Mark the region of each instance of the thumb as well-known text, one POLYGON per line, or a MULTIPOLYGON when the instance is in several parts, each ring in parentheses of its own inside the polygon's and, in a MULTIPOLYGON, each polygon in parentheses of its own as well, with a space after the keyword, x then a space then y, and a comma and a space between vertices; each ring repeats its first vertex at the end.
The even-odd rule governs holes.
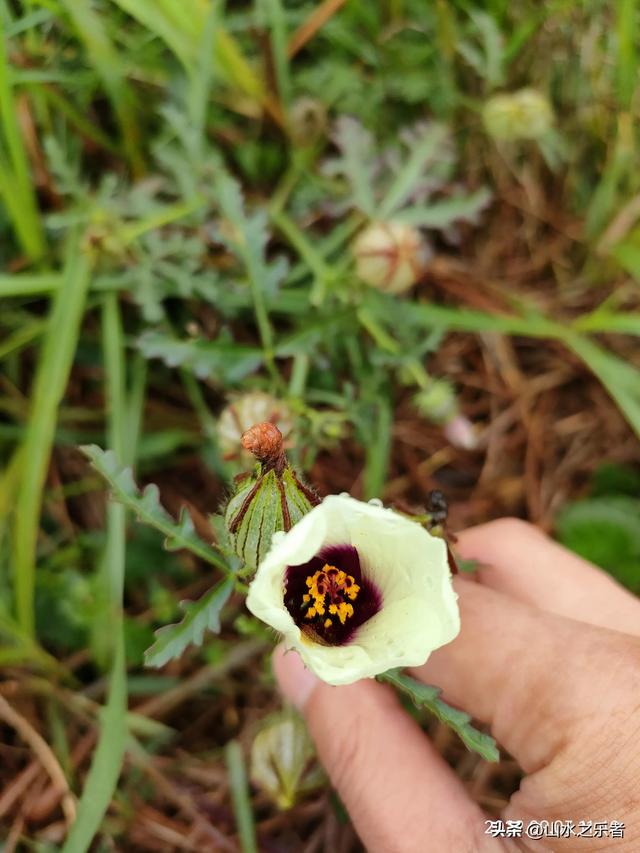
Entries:
POLYGON ((468 796, 462 784, 435 750, 417 724, 403 711, 391 689, 370 679, 337 688, 323 683, 307 670, 296 652, 286 652, 281 645, 274 653, 273 666, 282 694, 303 713, 320 758, 344 804, 361 839, 368 851, 390 853, 424 850, 427 837, 431 850, 503 851, 502 843, 484 835, 484 814, 468 796))

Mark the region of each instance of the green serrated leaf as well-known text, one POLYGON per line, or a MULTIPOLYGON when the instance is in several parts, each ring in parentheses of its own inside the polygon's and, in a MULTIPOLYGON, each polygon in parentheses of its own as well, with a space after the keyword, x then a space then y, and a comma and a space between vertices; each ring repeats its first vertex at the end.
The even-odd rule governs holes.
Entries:
POLYGON ((349 182, 353 199, 354 205, 369 217, 375 216, 374 178, 375 147, 373 137, 358 121, 348 116, 341 116, 336 123, 334 141, 341 152, 341 157, 326 161, 324 172, 330 176, 341 176, 349 182))
POLYGON ((444 200, 433 202, 425 206, 416 205, 399 212, 395 217, 400 222, 417 227, 437 229, 444 229, 457 222, 476 222, 480 214, 487 206, 491 199, 491 194, 485 187, 468 195, 456 195, 444 200))
POLYGON ((441 689, 431 685, 426 685, 402 673, 397 669, 381 674, 377 679, 386 681, 409 696, 417 707, 424 707, 457 733, 468 749, 477 753, 487 761, 494 762, 499 761, 499 751, 493 738, 488 734, 481 732, 471 725, 471 717, 466 713, 450 706, 440 698, 441 689))
POLYGON ((230 570, 229 565, 215 550, 196 535, 192 521, 187 512, 183 511, 178 522, 160 505, 158 487, 151 483, 141 492, 135 483, 131 469, 121 465, 113 451, 105 451, 96 445, 85 445, 80 448, 90 461, 92 465, 110 486, 113 498, 133 512, 139 521, 160 531, 165 536, 165 546, 170 550, 185 549, 228 574, 230 570))
POLYGON ((206 631, 220 633, 220 613, 232 593, 234 586, 234 577, 229 577, 222 580, 200 599, 196 602, 184 601, 179 604, 186 614, 179 623, 168 625, 156 631, 156 643, 145 652, 145 665, 155 667, 161 667, 169 661, 180 656, 189 645, 201 645, 206 631))
POLYGON ((182 340, 154 331, 148 331, 139 338, 137 346, 147 359, 158 358, 171 367, 184 367, 190 370, 200 379, 210 379, 225 383, 236 383, 257 370, 263 362, 263 351, 258 347, 243 345, 228 341, 182 340))
POLYGON ((382 220, 388 219, 392 214, 404 204, 414 189, 417 182, 427 170, 439 148, 447 142, 447 132, 443 125, 435 124, 428 126, 418 143, 410 151, 405 163, 391 184, 377 212, 378 217, 382 220))

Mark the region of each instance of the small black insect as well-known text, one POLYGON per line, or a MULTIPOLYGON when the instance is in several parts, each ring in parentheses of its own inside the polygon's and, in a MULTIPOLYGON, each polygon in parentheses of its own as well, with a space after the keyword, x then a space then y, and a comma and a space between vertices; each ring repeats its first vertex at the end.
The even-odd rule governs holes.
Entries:
POLYGON ((431 490, 426 497, 426 509, 431 518, 431 522, 430 526, 443 525, 446 523, 448 512, 448 505, 447 500, 443 492, 439 490, 431 490))

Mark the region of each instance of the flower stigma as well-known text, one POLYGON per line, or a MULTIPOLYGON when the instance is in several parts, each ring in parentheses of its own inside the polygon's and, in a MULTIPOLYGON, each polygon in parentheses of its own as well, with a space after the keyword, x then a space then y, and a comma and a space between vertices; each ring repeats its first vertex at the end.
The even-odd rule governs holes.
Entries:
MULTIPOLYGON (((353 605, 346 600, 355 601, 361 588, 352 576, 337 568, 326 563, 322 569, 307 577, 305 581, 306 585, 309 589, 309 593, 302 595, 303 606, 307 607, 305 618, 312 619, 318 616, 323 617, 327 611, 331 616, 337 616, 342 626, 354 613, 353 605)), ((323 624, 325 628, 331 627, 333 623, 330 618, 326 618, 323 624)))
POLYGON ((345 645, 353 640, 359 628, 382 608, 382 596, 376 585, 370 577, 363 573, 357 549, 345 544, 325 548, 308 562, 288 567, 285 576, 283 602, 299 629, 305 641, 322 645, 345 645))

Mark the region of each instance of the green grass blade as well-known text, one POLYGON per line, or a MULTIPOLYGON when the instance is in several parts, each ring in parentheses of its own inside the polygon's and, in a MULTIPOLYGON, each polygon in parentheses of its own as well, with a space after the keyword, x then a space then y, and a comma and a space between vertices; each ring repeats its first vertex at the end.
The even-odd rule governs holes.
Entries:
POLYGON ((271 32, 271 42, 272 52, 279 97, 286 111, 291 102, 292 92, 292 85, 289 66, 289 60, 287 48, 288 39, 285 14, 282 0, 267 0, 266 6, 271 32))
POLYGON ((16 606, 19 624, 29 635, 34 633, 34 612, 33 607, 36 549, 43 490, 55 434, 58 409, 65 390, 76 346, 90 278, 91 264, 89 257, 81 250, 80 241, 77 236, 69 241, 63 286, 56 294, 41 351, 33 387, 30 415, 25 431, 20 482, 17 493, 13 548, 14 560, 16 606))
POLYGON ((600 233, 620 207, 620 188, 630 174, 635 174, 636 156, 633 133, 634 129, 629 113, 621 113, 618 117, 616 137, 610 142, 607 161, 601 173, 599 181, 592 193, 586 213, 584 227, 586 236, 591 238, 600 233))
POLYGON ((615 313, 601 310, 597 310, 589 314, 586 314, 574 321, 573 328, 581 332, 619 333, 640 336, 640 313, 625 312, 615 313))
POLYGON ((49 273, 32 274, 24 273, 12 275, 8 274, 0 275, 0 298, 39 296, 48 294, 60 288, 64 280, 64 274, 59 272, 47 272, 49 273))
POLYGON ((116 5, 140 23, 151 33, 164 42, 184 66, 188 68, 195 58, 197 51, 197 41, 191 39, 189 34, 184 27, 185 18, 192 17, 204 24, 204 16, 200 15, 199 4, 194 3, 190 6, 189 15, 183 15, 183 25, 176 26, 176 22, 168 17, 156 0, 112 0, 116 5))
POLYGON ((16 106, 12 84, 12 71, 7 55, 3 22, 0 16, 0 108, 1 136, 0 151, 6 147, 9 159, 1 158, 5 161, 1 170, 3 174, 0 183, 0 192, 11 215, 18 238, 25 252, 31 260, 37 260, 43 256, 46 250, 46 246, 28 161, 18 123, 16 106))
POLYGON ((133 93, 125 77, 122 60, 112 42, 104 24, 104 18, 98 14, 86 0, 61 0, 86 48, 89 61, 92 63, 110 98, 121 130, 124 149, 131 167, 136 174, 143 171, 143 161, 140 149, 140 135, 136 113, 136 105, 133 93))
POLYGON ((189 118, 193 126, 197 140, 198 155, 202 156, 206 140, 207 106, 210 98, 212 81, 214 76, 215 56, 214 43, 218 20, 219 9, 218 5, 212 5, 205 22, 201 37, 198 58, 194 68, 189 78, 189 87, 187 95, 187 106, 189 118))
MULTIPOLYGON (((190 73, 197 62, 202 43, 202 34, 207 28, 207 16, 211 10, 211 4, 204 2, 192 2, 189 7, 189 14, 184 14, 184 5, 172 0, 113 0, 118 6, 137 20, 153 34, 164 42, 190 73)), ((245 57, 237 41, 218 24, 214 33, 215 60, 217 67, 228 83, 236 86, 244 93, 257 101, 280 118, 271 101, 261 78, 253 69, 251 64, 245 57)), ((223 18, 223 4, 216 4, 216 15, 219 21, 223 18)))
MULTIPOLYGON (((412 308, 412 315, 427 326, 436 329, 481 332, 488 331, 532 337, 547 337, 561 340, 583 360, 600 380, 616 402, 636 433, 640 436, 640 371, 573 330, 537 314, 523 317, 487 314, 476 310, 458 309, 422 303, 412 308)), ((598 314, 594 313, 585 318, 584 325, 591 330, 596 330, 638 333, 636 315, 613 315, 610 321, 598 326, 598 314)), ((583 328, 578 320, 576 327, 583 328)))
POLYGON ((614 55, 617 63, 617 89, 618 101, 622 109, 627 110, 631 108, 633 96, 636 89, 638 76, 638 67, 637 44, 639 28, 638 21, 638 11, 636 0, 620 0, 617 4, 617 19, 616 23, 617 45, 617 50, 614 55))
POLYGON ((598 378, 617 404, 636 433, 640 438, 640 371, 586 338, 574 334, 567 343, 570 347, 587 365, 598 378))
MULTIPOLYGON (((122 607, 125 567, 126 514, 123 505, 112 503, 108 506, 107 525, 107 540, 101 570, 104 585, 108 588, 109 624, 115 638, 108 701, 101 713, 101 729, 99 741, 78 807, 77 819, 63 848, 63 853, 84 853, 90 846, 116 789, 124 757, 128 733, 127 718, 127 685, 122 607)), ((103 312, 103 336, 106 373, 106 388, 109 442, 114 451, 128 461, 133 461, 127 453, 124 348, 121 322, 116 294, 109 294, 104 297, 103 312)))
POLYGON ((14 662, 29 663, 37 666, 46 671, 54 673, 61 677, 69 677, 69 673, 61 663, 45 651, 29 636, 24 634, 21 629, 10 617, 0 609, 0 655, 4 656, 7 662, 11 657, 14 662))
POLYGON ((65 97, 53 85, 44 82, 40 83, 30 83, 29 88, 35 93, 51 103, 52 110, 65 116, 70 125, 76 129, 80 134, 113 154, 119 154, 119 147, 108 136, 75 105, 70 98, 65 97))
MULTIPOLYGON (((8 274, 0 275, 0 298, 21 297, 37 297, 49 295, 60 289, 64 282, 64 274, 60 272, 49 272, 38 274, 22 273, 12 275, 8 274)), ((91 285, 91 289, 103 292, 121 290, 126 287, 121 278, 116 275, 110 276, 94 276, 91 285)), ((137 232, 134 236, 138 236, 137 232)))
POLYGON ((0 342, 0 360, 11 354, 15 353, 31 343, 41 334, 46 325, 44 321, 36 320, 24 325, 11 335, 0 342))
POLYGON ((381 498, 387 477, 391 447, 391 434, 393 422, 393 413, 386 399, 380 397, 376 404, 376 411, 374 423, 370 439, 366 444, 366 463, 363 480, 364 499, 381 498))
POLYGON ((228 743, 225 750, 225 755, 231 789, 233 807, 240 838, 240 847, 243 853, 257 853, 257 847, 254 821, 244 760, 240 743, 234 740, 228 743))
POLYGON ((62 849, 63 853, 84 853, 89 847, 98 829, 110 802, 120 774, 127 738, 126 697, 126 679, 124 645, 120 630, 116 642, 116 655, 113 663, 108 702, 100 714, 101 730, 100 738, 78 807, 77 818, 62 849))
POLYGON ((472 332, 493 332, 534 337, 549 337, 564 340, 569 334, 569 330, 557 323, 538 314, 524 316, 500 314, 492 314, 476 310, 463 308, 455 308, 423 302, 412 306, 412 318, 428 327, 435 329, 467 331, 472 332))

